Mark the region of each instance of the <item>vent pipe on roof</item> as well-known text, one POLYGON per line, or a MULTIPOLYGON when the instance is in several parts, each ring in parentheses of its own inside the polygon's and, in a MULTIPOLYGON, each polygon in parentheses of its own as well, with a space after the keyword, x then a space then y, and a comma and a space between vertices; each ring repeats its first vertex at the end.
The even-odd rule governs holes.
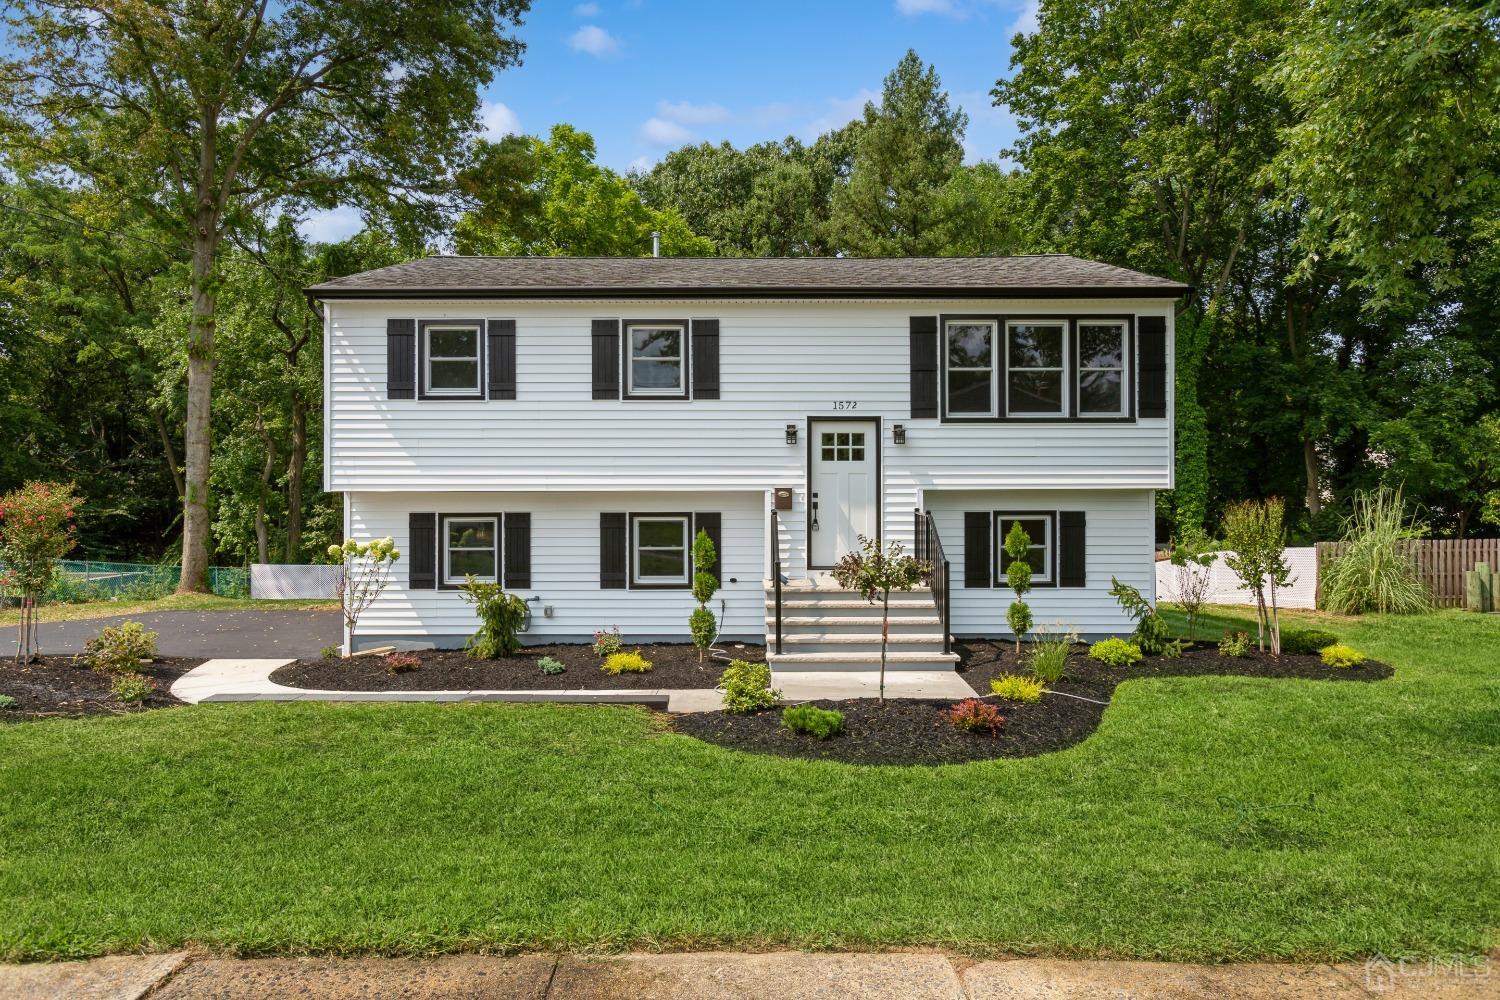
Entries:
POLYGON ((655 259, 660 257, 660 237, 661 235, 659 231, 652 231, 651 235, 652 239, 652 255, 655 259))

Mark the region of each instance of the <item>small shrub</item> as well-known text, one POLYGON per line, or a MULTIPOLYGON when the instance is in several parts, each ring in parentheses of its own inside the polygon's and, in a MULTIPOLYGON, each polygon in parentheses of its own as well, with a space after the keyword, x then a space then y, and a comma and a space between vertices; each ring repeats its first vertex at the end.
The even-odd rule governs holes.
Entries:
POLYGON ((1325 648, 1338 642, 1338 637, 1327 631, 1315 629, 1289 630, 1282 635, 1282 652, 1301 655, 1315 655, 1325 648))
POLYGON ((592 647, 594 654, 602 659, 619 652, 622 648, 622 642, 618 626, 612 626, 610 630, 595 630, 594 635, 594 641, 592 647))
POLYGON ((1075 634, 1065 633, 1038 632, 1031 644, 1029 654, 1029 667, 1033 675, 1043 684, 1055 684, 1064 675, 1067 657, 1073 644, 1078 638, 1075 634))
POLYGON ((718 627, 715 615, 705 607, 694 608, 690 615, 690 630, 692 641, 699 651, 701 666, 705 654, 718 634, 718 627))
POLYGON ((138 703, 144 701, 156 689, 152 680, 138 673, 133 672, 117 673, 111 681, 111 691, 120 701, 130 703, 138 703))
POLYGON ((1143 651, 1141 647, 1118 637, 1111 637, 1092 644, 1089 651, 1090 657, 1107 665, 1115 667, 1129 666, 1143 659, 1143 651))
POLYGON ((320 651, 320 654, 323 659, 335 659, 341 657, 341 650, 339 646, 331 645, 323 647, 320 651))
POLYGON ((0 695, 0 710, 5 710, 14 709, 18 704, 17 700, 13 697, 8 695, 0 695))
POLYGON ((1250 648, 1250 641, 1247 631, 1226 631, 1219 641, 1218 646, 1219 656, 1236 658, 1247 656, 1250 648))
POLYGON ((977 732, 987 729, 992 737, 996 736, 1004 720, 997 707, 974 698, 959 702, 947 711, 946 715, 951 725, 960 730, 968 732, 977 732))
POLYGON ((157 633, 146 629, 140 623, 127 621, 117 626, 106 626, 99 635, 89 640, 85 646, 85 660, 95 672, 108 675, 134 673, 142 660, 155 659, 157 633))
POLYGON ((639 650, 632 652, 617 652, 606 657, 601 668, 605 673, 615 676, 625 673, 642 673, 649 672, 653 667, 652 662, 644 657, 639 650))
POLYGON ((724 672, 719 685, 724 693, 724 710, 731 713, 749 712, 773 707, 780 698, 780 692, 770 688, 771 674, 768 664, 733 659, 724 672))
POLYGON ((1357 667, 1365 662, 1365 656, 1354 648, 1343 644, 1335 644, 1322 649, 1319 655, 1324 665, 1335 668, 1346 669, 1357 667))
POLYGON ((842 731, 844 716, 840 711, 823 709, 810 705, 801 705, 787 708, 783 711, 782 720, 783 726, 792 731, 811 735, 821 740, 826 740, 842 731))
POLYGON ((992 694, 1003 699, 1024 703, 1036 703, 1040 701, 1044 686, 1039 679, 1017 675, 1003 675, 991 680, 990 686, 992 694))
POLYGON ((1136 588, 1111 577, 1112 587, 1110 591, 1125 612, 1137 624, 1132 638, 1143 654, 1173 657, 1181 655, 1182 643, 1174 638, 1169 623, 1161 616, 1136 588))
POLYGON ((415 653, 410 651, 394 651, 382 657, 382 664, 387 671, 393 674, 415 671, 420 667, 421 663, 420 657, 415 653))
POLYGON ((465 647, 470 656, 482 659, 494 659, 511 656, 521 647, 518 633, 525 621, 527 610, 525 602, 517 595, 505 593, 499 583, 481 581, 469 575, 460 593, 464 600, 474 605, 481 626, 468 640, 465 647))
POLYGON ((566 669, 563 663, 550 656, 543 656, 537 661, 540 672, 546 675, 555 675, 563 673, 566 669))

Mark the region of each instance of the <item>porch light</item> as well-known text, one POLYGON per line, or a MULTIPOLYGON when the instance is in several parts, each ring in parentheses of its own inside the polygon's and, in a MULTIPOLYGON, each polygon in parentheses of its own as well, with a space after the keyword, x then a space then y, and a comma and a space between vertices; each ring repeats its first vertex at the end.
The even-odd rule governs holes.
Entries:
POLYGON ((797 444, 798 438, 798 426, 794 423, 789 423, 785 425, 785 438, 786 444, 791 445, 797 444))
POLYGON ((906 444, 906 427, 902 424, 898 423, 893 425, 893 440, 895 444, 902 445, 906 444))

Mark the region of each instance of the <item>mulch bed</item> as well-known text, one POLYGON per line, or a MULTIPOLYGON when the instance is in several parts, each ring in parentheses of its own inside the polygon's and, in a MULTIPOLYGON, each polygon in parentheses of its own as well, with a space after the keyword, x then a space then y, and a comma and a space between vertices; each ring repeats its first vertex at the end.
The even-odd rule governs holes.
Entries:
MULTIPOLYGON (((682 715, 672 719, 675 731, 726 747, 756 753, 861 764, 902 765, 960 763, 984 759, 1033 756, 1075 746, 1096 729, 1116 686, 1135 678, 1216 675, 1368 682, 1388 678, 1394 670, 1373 660, 1349 671, 1324 666, 1317 656, 1285 655, 1278 659, 1257 653, 1241 658, 1222 658, 1212 644, 1191 649, 1178 658, 1148 657, 1130 667, 1114 668, 1087 658, 1087 646, 1079 645, 1069 657, 1066 675, 1036 705, 1005 702, 988 695, 984 700, 998 705, 1006 720, 996 737, 957 730, 943 717, 951 702, 888 699, 884 706, 871 699, 814 702, 820 707, 837 709, 845 714, 845 732, 826 741, 782 729, 779 709, 739 715, 721 712, 682 715)), ((962 678, 979 692, 988 692, 991 679, 1005 673, 1027 674, 1010 644, 987 641, 957 642, 962 678)))
MULTIPOLYGON (((601 671, 601 661, 587 644, 525 646, 515 656, 492 660, 474 659, 461 650, 427 650, 415 652, 421 662, 417 669, 393 674, 384 667, 381 656, 361 656, 344 659, 303 659, 278 669, 270 676, 274 682, 298 688, 362 691, 472 690, 530 690, 551 691, 588 689, 617 690, 714 688, 727 664, 708 657, 700 668, 697 648, 690 644, 626 645, 625 651, 639 650, 653 665, 652 671, 612 676, 601 671), (550 675, 541 673, 536 661, 547 655, 565 664, 566 672, 550 675)), ((765 660, 763 646, 720 644, 730 657, 758 662, 765 660)))
POLYGON ((203 658, 161 658, 148 665, 141 665, 137 671, 155 681, 156 690, 140 703, 123 703, 111 693, 111 677, 96 673, 74 657, 57 656, 18 666, 9 658, 0 661, 0 693, 15 698, 18 704, 14 708, 0 710, 0 723, 28 721, 46 718, 128 714, 185 704, 168 693, 169 686, 185 673, 204 662, 203 658))

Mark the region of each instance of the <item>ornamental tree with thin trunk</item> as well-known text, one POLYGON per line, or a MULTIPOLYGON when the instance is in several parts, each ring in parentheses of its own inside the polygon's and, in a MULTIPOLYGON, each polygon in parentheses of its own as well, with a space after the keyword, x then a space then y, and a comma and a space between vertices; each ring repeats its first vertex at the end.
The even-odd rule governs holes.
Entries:
POLYGON ((291 0, 273 5, 266 0, 159 0, 104 4, 65 0, 21 0, 7 8, 8 42, 0 67, 0 147, 23 169, 50 173, 117 203, 128 203, 150 223, 151 237, 189 263, 191 312, 184 335, 186 392, 182 591, 208 592, 210 428, 220 261, 226 239, 258 212, 280 208, 330 208, 343 202, 430 223, 450 191, 451 168, 479 123, 479 91, 499 69, 517 62, 523 46, 505 33, 529 8, 530 0, 291 0))
POLYGON ((55 578, 57 561, 73 548, 76 540, 75 513, 80 501, 73 491, 74 485, 32 481, 0 497, 0 587, 19 596, 21 606, 15 663, 19 665, 34 660, 36 653, 36 606, 55 578))
POLYGON ((889 597, 892 590, 906 592, 913 590, 930 572, 930 565, 904 554, 904 547, 898 542, 892 542, 883 552, 878 541, 861 535, 859 539, 862 551, 847 553, 832 570, 832 574, 841 586, 857 592, 871 604, 880 599, 882 610, 881 653, 879 681, 879 701, 883 704, 889 633, 889 597))
POLYGON ((336 583, 336 595, 340 603, 346 633, 345 656, 353 654, 358 620, 366 609, 371 606, 389 584, 394 563, 401 557, 391 537, 363 542, 348 538, 340 545, 330 545, 327 551, 330 557, 338 562, 339 570, 336 583))

